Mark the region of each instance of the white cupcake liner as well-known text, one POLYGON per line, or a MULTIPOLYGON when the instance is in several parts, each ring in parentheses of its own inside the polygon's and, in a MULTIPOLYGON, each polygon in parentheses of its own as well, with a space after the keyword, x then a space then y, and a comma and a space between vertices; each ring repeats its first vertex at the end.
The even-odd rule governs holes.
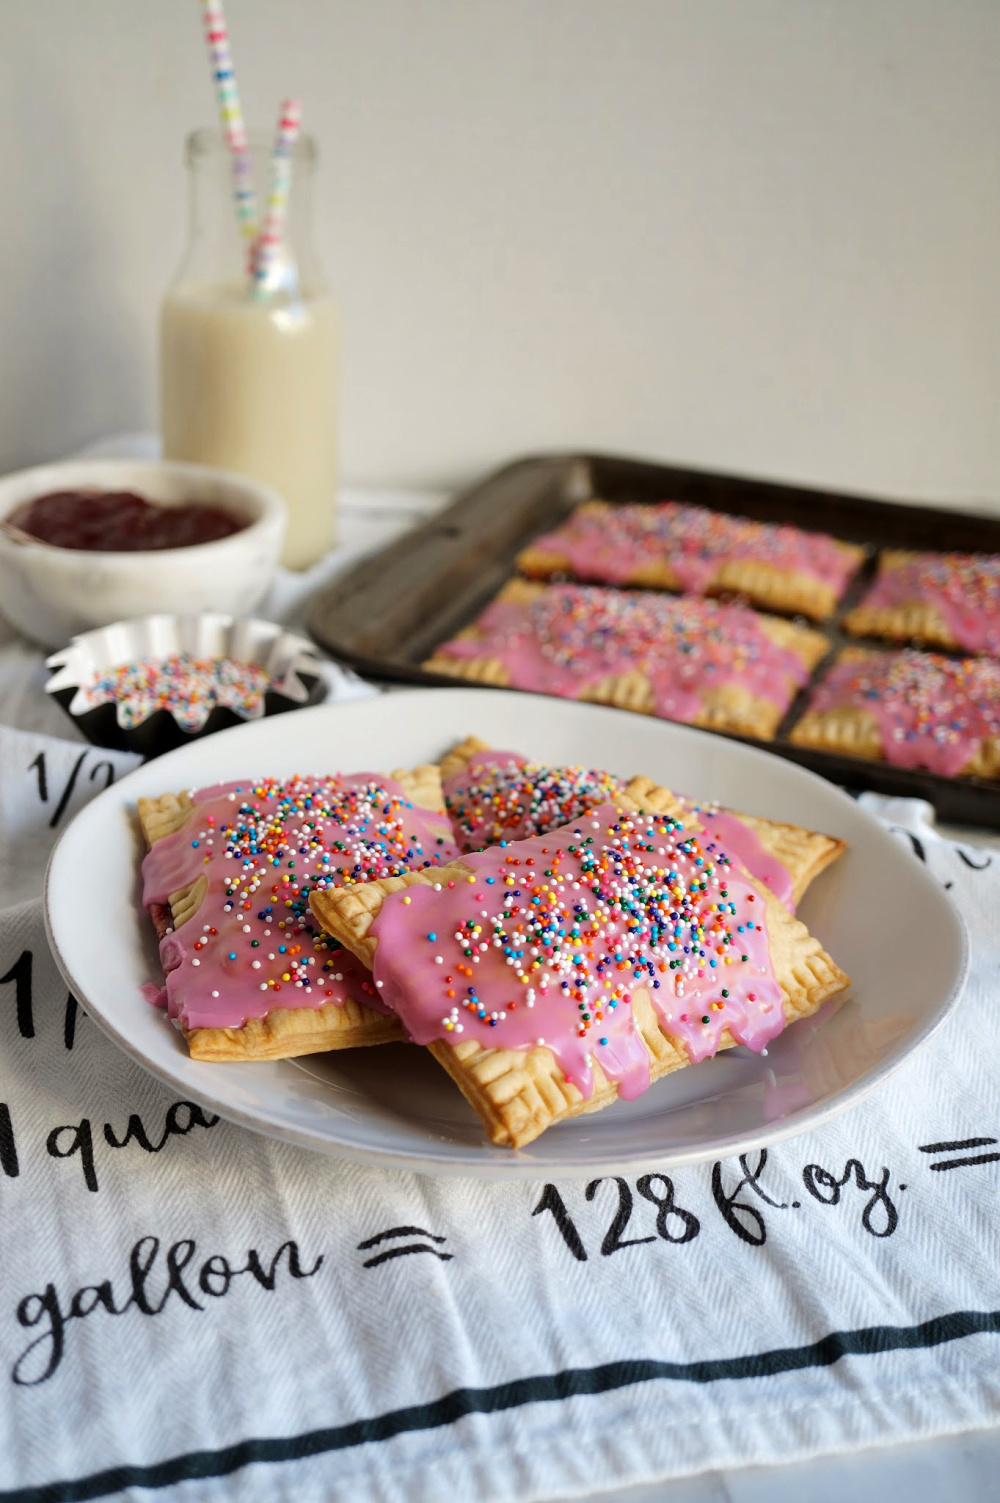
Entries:
POLYGON ((74 637, 68 646, 47 659, 47 665, 56 671, 45 686, 92 743, 152 757, 220 729, 318 702, 327 694, 314 644, 269 621, 213 613, 195 615, 157 615, 116 622, 74 637), (206 659, 226 658, 262 668, 271 683, 260 703, 252 709, 208 705, 195 728, 180 723, 170 709, 156 709, 136 725, 124 723, 124 706, 117 701, 94 705, 87 693, 87 684, 109 670, 141 660, 164 659, 183 653, 206 659))

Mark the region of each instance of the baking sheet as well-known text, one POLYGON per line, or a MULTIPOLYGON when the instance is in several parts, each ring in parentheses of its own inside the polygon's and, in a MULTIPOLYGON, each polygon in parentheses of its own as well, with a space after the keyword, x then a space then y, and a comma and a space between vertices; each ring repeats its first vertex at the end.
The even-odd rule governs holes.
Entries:
POLYGON ((796 746, 786 739, 812 688, 842 646, 863 641, 843 634, 836 623, 868 587, 880 548, 1000 553, 1000 517, 894 502, 596 454, 527 457, 507 465, 462 491, 443 512, 351 570, 315 600, 309 619, 310 632, 332 656, 372 678, 440 686, 464 682, 427 671, 420 666, 436 646, 469 624, 515 571, 515 556, 530 539, 557 526, 581 501, 598 498, 611 502, 654 502, 673 499, 758 519, 826 532, 865 546, 869 554, 840 606, 834 623, 819 626, 829 637, 830 650, 787 712, 773 742, 713 733, 765 747, 852 790, 866 789, 929 800, 942 819, 1000 829, 1000 786, 980 779, 957 778, 796 746))

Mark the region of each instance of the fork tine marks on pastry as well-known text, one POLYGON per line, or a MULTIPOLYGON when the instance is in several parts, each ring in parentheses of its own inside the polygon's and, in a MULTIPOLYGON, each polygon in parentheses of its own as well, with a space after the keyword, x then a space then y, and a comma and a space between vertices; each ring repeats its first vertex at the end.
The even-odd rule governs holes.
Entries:
MULTIPOLYGON (((160 930, 168 1007, 199 1060, 272 1059, 405 1037, 426 1046, 474 1107, 494 1144, 522 1148, 555 1122, 636 1096, 661 1076, 741 1042, 759 1049, 788 1023, 813 1011, 849 981, 786 906, 793 888, 838 854, 840 843, 810 832, 695 806, 646 776, 625 780, 600 771, 537 765, 468 736, 441 763, 426 764, 382 780, 371 774, 239 783, 143 802, 138 813, 151 848, 144 865, 144 900, 160 930), (768 838, 799 866, 779 897, 762 862, 768 838), (492 824, 477 830, 467 799, 479 796, 492 824), (470 848, 461 856, 445 822, 450 811, 470 848), (740 863, 741 846, 757 876, 740 863)), ((359 1244, 368 1268, 419 1251, 449 1260, 437 1235, 415 1225, 388 1228, 359 1244)))
POLYGON ((1000 654, 1000 554, 924 553, 887 549, 880 554, 877 575, 858 605, 843 618, 844 629, 853 635, 882 637, 895 642, 920 641, 924 646, 1000 654))

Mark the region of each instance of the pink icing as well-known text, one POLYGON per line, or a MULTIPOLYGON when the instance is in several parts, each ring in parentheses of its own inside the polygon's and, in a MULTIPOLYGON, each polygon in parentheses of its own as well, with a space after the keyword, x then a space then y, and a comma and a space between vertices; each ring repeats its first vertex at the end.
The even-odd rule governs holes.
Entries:
POLYGON ((833 588, 838 599, 857 566, 857 555, 851 548, 826 534, 803 531, 793 526, 764 523, 675 502, 650 505, 620 504, 595 513, 581 508, 554 532, 536 540, 533 548, 568 558, 573 573, 583 579, 626 585, 643 568, 656 563, 669 564, 683 590, 704 594, 721 564, 731 560, 750 559, 805 575, 833 588))
POLYGON ((861 604, 863 608, 877 610, 892 609, 918 601, 934 606, 959 646, 969 651, 1000 654, 1000 555, 953 554, 917 554, 902 564, 882 568, 861 604))
MULTIPOLYGON (((697 808, 698 817, 719 848, 736 857, 751 874, 764 883, 773 894, 794 914, 795 907, 791 874, 785 866, 765 849, 754 831, 737 816, 725 810, 697 808)), ((717 848, 710 844, 709 852, 717 848)))
POLYGON ((557 584, 529 604, 496 600, 479 616, 475 637, 455 639, 438 647, 437 653, 457 658, 496 658, 504 664, 514 687, 572 698, 611 675, 639 669, 650 682, 656 715, 679 721, 694 721, 702 708, 702 691, 732 683, 742 684, 754 697, 786 709, 797 688, 808 680, 808 669, 797 653, 772 641, 754 612, 739 605, 722 605, 705 599, 557 584))
POLYGON ((940 655, 907 651, 900 653, 872 653, 853 660, 848 657, 837 662, 812 695, 809 709, 821 713, 850 707, 861 710, 878 722, 884 758, 896 765, 911 768, 921 767, 950 777, 960 773, 986 739, 1000 737, 1000 664, 988 659, 950 659, 940 655))
POLYGON ((416 1043, 476 1041, 485 1047, 521 1049, 544 1043, 586 1098, 593 1092, 592 1057, 628 1100, 649 1086, 649 1058, 632 1022, 632 992, 638 985, 647 988, 658 1016, 696 1062, 714 1053, 725 1030, 757 1052, 784 1027, 782 995, 770 964, 764 900, 743 868, 669 819, 625 814, 606 802, 575 823, 541 836, 463 856, 471 876, 434 887, 418 885, 387 897, 373 924, 375 982, 416 1043))
POLYGON ((349 998, 382 1012, 387 1011, 362 964, 318 930, 307 903, 310 890, 372 880, 452 859, 459 855, 444 817, 411 805, 399 783, 379 775, 361 774, 236 782, 206 788, 193 795, 197 818, 153 846, 143 861, 143 904, 161 903, 204 873, 209 889, 195 914, 160 943, 168 1014, 186 1028, 242 1026, 248 1018, 264 1016, 273 1009, 343 1005, 349 998))

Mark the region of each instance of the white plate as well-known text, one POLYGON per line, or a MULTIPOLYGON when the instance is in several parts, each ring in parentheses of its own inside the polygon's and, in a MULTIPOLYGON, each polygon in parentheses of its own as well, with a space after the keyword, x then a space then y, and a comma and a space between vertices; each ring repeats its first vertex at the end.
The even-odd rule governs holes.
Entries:
POLYGON ((569 1176, 642 1165, 662 1167, 727 1156, 803 1131, 855 1103, 924 1043, 958 1001, 967 971, 967 940, 957 911, 920 862, 852 800, 816 775, 767 753, 677 725, 600 707, 505 691, 458 688, 408 691, 271 718, 214 735, 150 762, 99 796, 66 829, 53 853, 46 878, 46 920, 54 955, 71 990, 116 1042, 177 1091, 244 1125, 337 1155, 427 1172, 520 1177, 569 1176), (802 904, 801 916, 854 981, 847 1000, 789 1028, 760 1057, 740 1048, 666 1077, 636 1101, 562 1123, 518 1154, 488 1145, 473 1112, 428 1054, 401 1044, 271 1063, 222 1065, 191 1061, 181 1036, 140 995, 141 984, 158 978, 156 939, 138 904, 141 843, 134 816, 136 798, 239 777, 383 769, 433 760, 468 733, 548 763, 584 763, 628 776, 639 771, 690 795, 842 836, 851 848, 815 885, 802 904), (103 894, 100 923, 80 892, 103 894))

